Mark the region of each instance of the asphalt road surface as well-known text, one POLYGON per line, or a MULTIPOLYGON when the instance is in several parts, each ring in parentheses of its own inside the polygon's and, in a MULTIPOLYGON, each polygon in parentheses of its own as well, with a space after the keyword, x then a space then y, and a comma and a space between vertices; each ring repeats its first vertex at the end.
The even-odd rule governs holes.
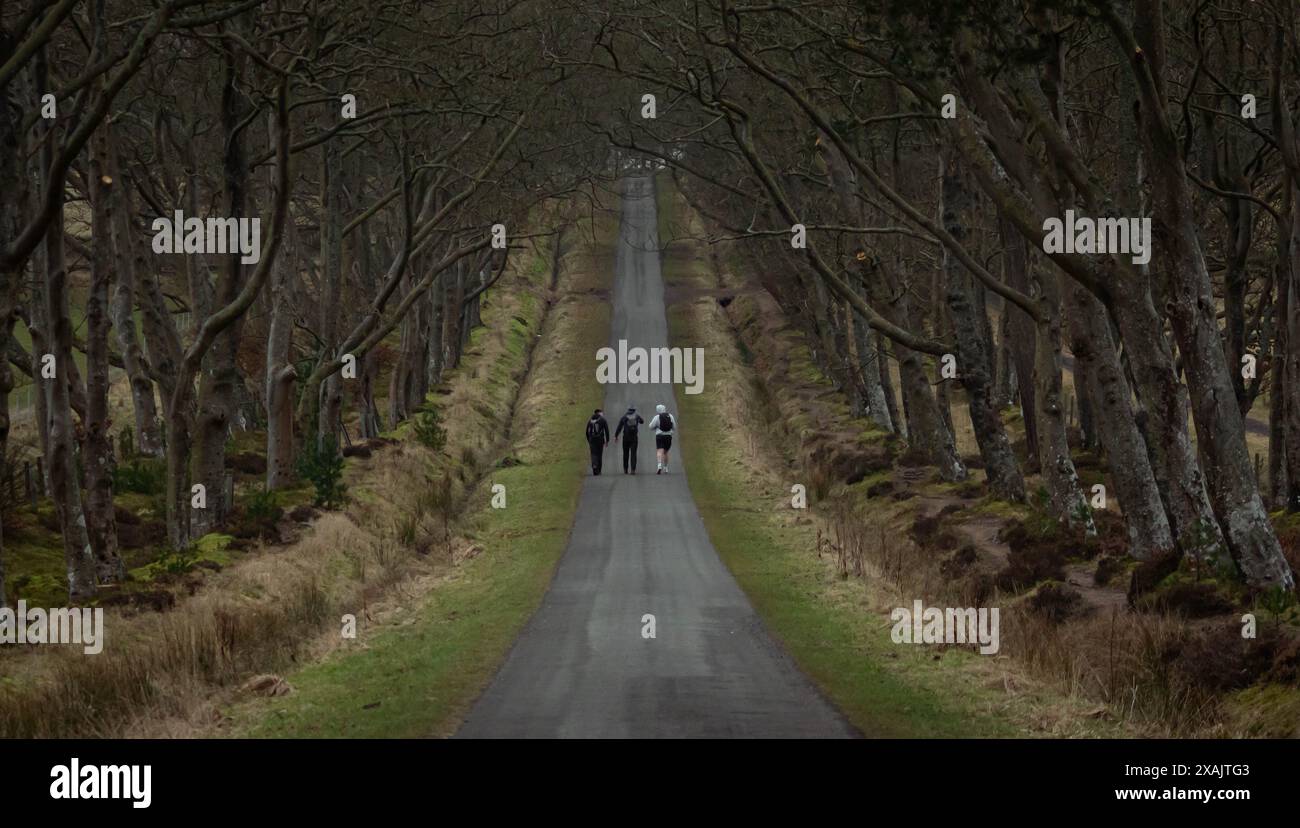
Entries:
MULTIPOLYGON (((676 444, 683 439, 689 448, 692 422, 681 421, 668 475, 655 475, 654 439, 642 426, 637 476, 622 474, 621 453, 611 440, 602 475, 586 477, 569 543, 541 607, 528 622, 499 671, 464 721, 457 737, 847 737, 856 733, 768 635, 755 611, 713 549, 685 479, 676 444), (656 638, 643 638, 643 615, 655 615, 656 638)), ((656 208, 650 178, 628 178, 623 183, 621 237, 617 252, 611 346, 626 338, 628 346, 663 347, 668 344, 656 232, 656 208)), ((673 387, 667 384, 608 385, 604 409, 612 429, 628 405, 635 405, 648 423, 659 402, 676 415, 673 387)), ((574 440, 582 440, 583 422, 573 423, 574 440)))

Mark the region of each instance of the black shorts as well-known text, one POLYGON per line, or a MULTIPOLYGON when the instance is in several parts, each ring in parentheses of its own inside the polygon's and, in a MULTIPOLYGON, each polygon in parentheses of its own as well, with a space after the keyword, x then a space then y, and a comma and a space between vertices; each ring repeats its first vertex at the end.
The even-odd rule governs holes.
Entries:
POLYGON ((655 438, 657 449, 668 450, 671 448, 672 440, 672 434, 657 434, 655 438))

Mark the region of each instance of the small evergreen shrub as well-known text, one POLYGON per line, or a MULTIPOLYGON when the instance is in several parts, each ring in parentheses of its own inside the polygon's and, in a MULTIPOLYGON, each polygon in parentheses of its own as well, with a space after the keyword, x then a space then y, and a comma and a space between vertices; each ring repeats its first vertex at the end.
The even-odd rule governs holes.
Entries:
POLYGON ((342 481, 344 459, 339 452, 336 440, 309 440, 297 460, 297 472, 303 478, 311 482, 315 490, 314 504, 318 507, 326 509, 338 509, 346 500, 346 486, 342 481))
POLYGON ((130 492, 148 495, 158 495, 166 492, 166 472, 165 459, 138 457, 126 463, 118 464, 113 471, 113 484, 115 492, 130 492))
POLYGON ((445 428, 442 426, 440 414, 436 408, 429 406, 418 411, 413 420, 413 427, 416 438, 423 445, 435 451, 439 451, 443 449, 446 443, 447 436, 445 428))

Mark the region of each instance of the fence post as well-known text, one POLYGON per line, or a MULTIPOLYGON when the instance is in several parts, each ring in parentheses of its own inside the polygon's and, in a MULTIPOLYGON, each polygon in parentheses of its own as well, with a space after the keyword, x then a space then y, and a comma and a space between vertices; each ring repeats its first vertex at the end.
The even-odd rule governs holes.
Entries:
POLYGON ((223 502, 224 510, 222 516, 223 525, 234 508, 234 495, 235 489, 233 472, 225 470, 223 480, 223 502))

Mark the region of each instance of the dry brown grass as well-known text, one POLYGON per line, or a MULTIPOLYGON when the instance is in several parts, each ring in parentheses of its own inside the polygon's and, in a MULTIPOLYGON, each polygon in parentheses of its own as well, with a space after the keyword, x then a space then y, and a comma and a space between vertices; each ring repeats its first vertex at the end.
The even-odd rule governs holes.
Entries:
POLYGON ((30 655, 16 686, 8 690, 0 707, 0 736, 45 738, 123 735, 151 718, 188 717, 212 690, 235 684, 251 673, 277 670, 291 661, 326 620, 364 604, 365 596, 403 574, 410 555, 397 555, 384 535, 355 523, 347 513, 329 513, 320 518, 301 542, 282 553, 255 557, 211 577, 202 592, 170 612, 133 615, 110 613, 105 621, 107 646, 99 656, 85 657, 75 648, 43 648, 30 655))
POLYGON ((1134 725, 1149 735, 1172 736, 1204 735, 1218 726, 1218 699, 1175 666, 1172 656, 1189 643, 1191 632, 1185 620, 1160 614, 1123 612, 1098 613, 1057 625, 1019 606, 1007 614, 1003 645, 1037 676, 1056 683, 1063 692, 1103 702, 1117 719, 1134 725))
MULTIPOLYGON (((215 700, 254 673, 272 672, 346 644, 337 631, 343 613, 365 617, 384 610, 386 599, 409 600, 450 568, 457 544, 438 502, 437 459, 425 447, 403 442, 347 469, 357 500, 343 511, 322 514, 298 542, 281 550, 254 555, 205 579, 201 591, 169 612, 128 615, 109 611, 105 622, 108 645, 102 655, 86 657, 76 648, 31 648, 25 653, 10 653, 5 665, 13 680, 0 705, 0 736, 42 738, 76 736, 175 735, 215 714, 215 700), (400 525, 413 520, 414 534, 403 539, 400 525), (391 595, 398 584, 415 585, 398 596, 391 595)), ((453 512, 467 490, 455 483, 453 512)))
MULTIPOLYGON (((1035 607, 1036 589, 1008 592, 997 588, 996 573, 1006 565, 1005 554, 981 548, 973 554, 969 572, 944 572, 945 563, 959 553, 960 539, 948 535, 948 522, 932 520, 933 542, 916 543, 907 535, 926 503, 951 499, 950 495, 928 494, 930 483, 917 485, 918 498, 899 502, 873 497, 830 481, 817 481, 818 469, 805 464, 794 473, 830 494, 814 499, 822 528, 818 551, 841 579, 861 581, 885 599, 874 601, 874 609, 884 616, 892 606, 920 597, 930 606, 997 606, 1001 608, 1001 664, 1010 686, 1040 686, 1062 701, 1043 705, 1054 727, 1085 734, 1091 728, 1079 718, 1108 722, 1136 734, 1163 737, 1277 735, 1283 718, 1249 715, 1249 707, 1235 702, 1236 687, 1218 687, 1219 674, 1240 675, 1243 688, 1267 673, 1269 658, 1234 654, 1231 639, 1240 645, 1239 628, 1227 629, 1223 618, 1201 624, 1165 612, 1132 610, 1124 606, 1097 609, 1084 605, 1079 612, 1055 619, 1035 607)), ((767 415, 791 428, 802 414, 793 375, 767 374, 786 384, 761 396, 782 398, 783 404, 767 406, 767 415)), ((969 423, 963 412, 954 412, 954 423, 969 423)), ((773 360, 773 354, 757 353, 758 362, 773 360)), ((735 409, 755 405, 756 394, 735 409)))
MULTIPOLYGON (((838 498, 820 512, 826 524, 822 550, 841 578, 857 578, 884 588, 893 598, 877 605, 878 612, 920 596, 930 606, 997 606, 1001 608, 1001 653, 1017 665, 1015 681, 1035 680, 1065 698, 1094 705, 1085 715, 1106 718, 1143 734, 1157 736, 1222 735, 1221 701, 1174 659, 1197 635, 1185 619, 1157 613, 1140 613, 1121 610, 1091 613, 1058 624, 1031 609, 1025 597, 989 591, 977 578, 945 576, 942 556, 919 546, 900 533, 896 510, 875 508, 868 512, 846 498, 838 498)), ((1071 708, 1078 714, 1077 704, 1057 707, 1058 717, 1071 708)))
MULTIPOLYGON (((480 333, 461 368, 447 379, 451 394, 441 396, 448 433, 447 449, 439 455, 413 441, 404 441, 348 462, 345 475, 352 501, 341 511, 322 514, 293 545, 254 552, 217 573, 205 572, 191 597, 181 596, 172 611, 140 613, 111 609, 105 613, 105 650, 97 656, 85 656, 79 647, 3 648, 0 659, 0 737, 186 736, 211 728, 221 704, 233 697, 249 676, 277 672, 340 647, 365 645, 339 636, 343 614, 379 619, 414 603, 451 571, 467 542, 457 536, 454 519, 474 490, 483 461, 497 453, 508 434, 526 356, 501 322, 526 312, 537 322, 543 304, 532 286, 516 278, 507 280, 493 298, 490 328, 480 333), (486 383, 486 371, 508 367, 486 383)), ((531 347, 535 329, 525 335, 531 347)))

